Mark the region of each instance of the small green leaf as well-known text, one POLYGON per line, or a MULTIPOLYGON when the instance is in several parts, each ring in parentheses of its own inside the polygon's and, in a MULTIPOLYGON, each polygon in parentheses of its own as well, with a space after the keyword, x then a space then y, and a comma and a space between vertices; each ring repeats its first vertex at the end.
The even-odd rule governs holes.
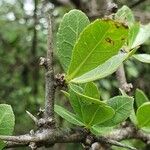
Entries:
POLYGON ((58 51, 57 51, 59 59, 60 59, 61 64, 66 72, 70 63, 72 52, 73 47, 79 36, 79 35, 86 26, 90 23, 89 20, 85 14, 79 10, 71 10, 69 13, 65 14, 60 25, 57 35, 57 43, 58 51))
POLYGON ((62 107, 57 105, 55 105, 55 112, 63 118, 69 122, 76 125, 80 126, 84 126, 84 124, 78 119, 76 115, 68 111, 62 107))
POLYGON ((135 23, 130 27, 129 31, 128 42, 127 42, 129 50, 134 48, 136 48, 132 46, 136 38, 136 37, 138 34, 140 28, 140 24, 139 23, 135 23))
POLYGON ((147 41, 150 37, 150 23, 146 25, 142 25, 141 24, 140 29, 132 45, 132 49, 142 44, 147 41))
POLYGON ((113 117, 115 112, 114 111, 112 108, 106 105, 105 106, 98 104, 100 105, 96 104, 85 104, 87 105, 82 105, 82 115, 84 122, 86 125, 86 127, 90 128, 92 126, 98 124, 100 124, 112 118, 113 117))
POLYGON ((138 124, 140 128, 145 127, 146 127, 150 128, 150 102, 145 102, 147 103, 142 104, 138 109, 136 114, 138 122, 138 124))
POLYGON ((86 84, 84 90, 84 94, 90 97, 97 98, 95 99, 100 99, 100 93, 97 86, 95 86, 97 85, 92 82, 90 82, 86 84))
POLYGON ((146 63, 150 63, 150 55, 148 54, 137 54, 133 55, 134 58, 141 62, 146 63))
POLYGON ((76 83, 84 83, 94 81, 105 77, 115 72, 122 63, 128 56, 128 54, 119 54, 117 55, 116 55, 111 58, 101 65, 94 69, 86 73, 79 77, 73 79, 69 82, 76 83))
POLYGON ((93 98, 86 95, 84 95, 73 89, 70 89, 70 101, 73 108, 77 115, 82 121, 87 126, 85 127, 90 128, 92 125, 100 123, 105 121, 111 118, 114 114, 114 110, 110 107, 106 105, 107 104, 103 102, 98 99, 93 98))
POLYGON ((139 89, 136 89, 135 97, 135 101, 138 108, 139 107, 144 103, 149 101, 149 100, 143 91, 139 89))
POLYGON ((103 102, 98 99, 97 99, 84 95, 83 95, 82 91, 83 93, 83 89, 79 86, 71 84, 70 87, 69 91, 70 95, 70 100, 71 106, 72 106, 74 111, 77 115, 78 117, 82 118, 82 112, 81 108, 82 110, 82 105, 91 104, 91 103, 103 105, 105 105, 107 104, 103 102))
POLYGON ((130 117, 129 117, 132 123, 136 126, 137 126, 138 122, 137 124, 137 119, 134 109, 131 111, 130 117))
POLYGON ((128 96, 117 96, 115 97, 114 97, 108 100, 108 102, 107 102, 109 106, 110 106, 115 110, 115 114, 111 120, 107 120, 109 121, 103 123, 104 126, 113 126, 118 124, 124 121, 130 116, 131 112, 133 109, 133 98, 132 98, 128 96))
POLYGON ((125 6, 123 6, 123 7, 119 9, 115 15, 115 19, 118 20, 125 22, 123 23, 128 23, 129 26, 133 25, 133 24, 135 21, 135 19, 131 9, 129 7, 125 6))
MULTIPOLYGON (((13 132, 15 123, 15 119, 13 111, 10 105, 4 104, 0 104, 0 135, 11 135, 13 132)), ((6 145, 1 141, 0 142, 0 149, 4 149, 2 148, 6 145)))
POLYGON ((86 27, 80 35, 78 40, 74 47, 72 55, 71 64, 70 63, 69 70, 67 76, 67 81, 69 81, 82 75, 97 67, 101 64, 102 64, 107 60, 118 53, 121 47, 122 47, 126 40, 128 35, 128 28, 122 24, 113 20, 102 20, 98 19, 86 27))

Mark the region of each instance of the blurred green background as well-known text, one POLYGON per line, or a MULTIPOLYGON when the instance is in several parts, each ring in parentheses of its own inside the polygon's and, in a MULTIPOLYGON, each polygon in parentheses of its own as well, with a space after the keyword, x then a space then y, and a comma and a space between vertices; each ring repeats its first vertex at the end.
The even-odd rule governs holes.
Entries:
MULTIPOLYGON (((54 50, 56 53, 56 34, 58 27, 63 15, 71 9, 75 8, 83 10, 85 13, 89 14, 90 9, 88 6, 89 0, 83 0, 82 4, 80 0, 12 0, 0 0, 0 103, 5 103, 10 104, 13 108, 16 118, 16 124, 14 134, 22 134, 27 132, 34 128, 33 122, 30 119, 26 114, 26 110, 30 111, 32 114, 37 115, 39 108, 43 108, 44 102, 44 69, 39 66, 39 58, 46 55, 47 45, 47 26, 46 15, 51 12, 53 21, 54 46, 54 50)), ((125 68, 128 81, 132 83, 134 87, 133 92, 137 87, 141 89, 150 97, 150 77, 150 68, 148 64, 145 64, 133 59, 129 59, 125 64, 125 68)), ((123 5, 127 5, 132 8, 138 20, 141 19, 142 23, 150 22, 150 5, 149 0, 143 2, 138 4, 137 3, 138 0, 113 0, 120 7, 123 5)), ((118 84, 116 80, 115 74, 110 76, 97 82, 100 88, 102 98, 107 99, 110 97, 118 94, 118 84)), ((138 53, 150 53, 150 40, 143 45, 139 48, 138 53)), ((60 144, 51 149, 59 149, 63 150, 68 149, 81 149, 76 146, 78 145, 73 146, 72 144, 66 146, 65 144, 60 144)), ((56 97, 56 101, 67 106, 68 106, 68 103, 61 93, 57 93, 56 97)), ((55 52, 55 74, 63 72, 55 52)), ((57 119, 61 126, 70 126, 60 118, 57 119)))

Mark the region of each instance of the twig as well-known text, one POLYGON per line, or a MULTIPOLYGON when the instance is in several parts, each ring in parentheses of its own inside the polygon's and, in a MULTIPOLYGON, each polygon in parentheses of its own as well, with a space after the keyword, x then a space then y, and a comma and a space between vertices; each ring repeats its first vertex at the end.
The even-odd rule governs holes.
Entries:
MULTIPOLYGON (((0 139, 6 141, 11 141, 7 143, 9 148, 11 144, 12 148, 13 147, 21 145, 21 146, 25 145, 29 145, 31 142, 35 142, 37 146, 38 147, 50 144, 61 143, 84 143, 84 141, 86 141, 88 134, 88 133, 78 129, 74 130, 67 130, 69 131, 63 130, 61 131, 48 129, 44 129, 41 131, 34 132, 36 133, 32 135, 31 134, 27 134, 18 136, 0 136, 0 139)), ((104 136, 97 137, 94 135, 92 135, 92 139, 95 139, 91 142, 98 142, 102 144, 107 144, 114 145, 131 149, 135 149, 135 148, 125 145, 117 141, 120 141, 126 139, 132 139, 132 138, 141 140, 146 143, 149 143, 150 141, 150 134, 145 133, 141 130, 137 130, 134 126, 129 126, 129 127, 118 129, 117 129, 108 135, 104 136)))
POLYGON ((126 92, 130 92, 133 87, 131 83, 127 83, 126 76, 125 77, 124 65, 123 64, 117 69, 116 73, 117 79, 119 83, 119 87, 126 92))
POLYGON ((100 143, 104 142, 106 144, 114 145, 115 146, 125 148, 132 150, 136 150, 137 149, 131 146, 126 145, 117 141, 106 138, 102 137, 100 137, 95 140, 98 142, 102 142, 100 143))
POLYGON ((50 15, 48 18, 48 38, 47 43, 48 47, 47 54, 47 71, 45 77, 46 87, 45 91, 46 89, 45 98, 45 111, 44 115, 45 119, 52 118, 50 119, 54 120, 54 102, 55 92, 54 81, 54 77, 53 60, 53 53, 52 36, 52 25, 50 15))

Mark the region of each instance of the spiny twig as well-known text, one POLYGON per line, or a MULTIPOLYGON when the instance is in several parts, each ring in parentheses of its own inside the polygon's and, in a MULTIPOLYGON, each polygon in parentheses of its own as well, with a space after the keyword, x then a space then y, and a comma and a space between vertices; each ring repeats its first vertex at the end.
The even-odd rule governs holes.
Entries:
POLYGON ((47 65, 45 78, 46 86, 45 91, 46 89, 45 96, 45 110, 44 115, 45 119, 47 119, 49 120, 50 117, 54 122, 54 102, 55 94, 54 77, 53 60, 53 51, 52 34, 52 24, 50 16, 48 18, 48 38, 47 43, 48 47, 47 54, 46 62, 47 60, 47 65))

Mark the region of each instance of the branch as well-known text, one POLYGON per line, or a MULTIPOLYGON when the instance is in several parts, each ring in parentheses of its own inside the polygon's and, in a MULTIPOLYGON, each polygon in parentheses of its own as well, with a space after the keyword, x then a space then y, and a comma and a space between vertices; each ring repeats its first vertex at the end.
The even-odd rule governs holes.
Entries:
POLYGON ((98 142, 101 144, 106 144, 113 145, 121 147, 130 149, 135 150, 135 148, 133 147, 128 146, 121 143, 119 141, 126 139, 139 139, 146 143, 150 143, 150 134, 145 133, 141 130, 136 129, 134 126, 127 126, 129 127, 114 130, 109 134, 105 136, 100 136, 90 135, 83 129, 79 129, 65 130, 57 131, 59 130, 44 129, 36 132, 34 135, 28 134, 17 136, 0 136, 0 139, 6 141, 10 141, 8 142, 7 143, 7 147, 11 147, 26 146, 33 142, 34 143, 36 143, 37 147, 47 145, 51 146, 56 143, 84 143, 87 141, 87 137, 91 136, 90 137, 91 141, 87 143, 93 144, 94 142, 98 142))
POLYGON ((44 115, 45 119, 50 120, 48 121, 53 121, 54 119, 54 104, 55 92, 54 81, 54 77, 53 60, 53 53, 52 36, 52 25, 51 20, 49 15, 48 20, 48 35, 47 46, 48 44, 47 56, 46 60, 47 60, 46 72, 45 79, 46 84, 45 103, 45 111, 44 115))
POLYGON ((123 64, 117 69, 116 73, 117 79, 119 83, 119 87, 126 92, 130 92, 133 87, 131 83, 127 83, 126 76, 125 77, 124 65, 123 64))

